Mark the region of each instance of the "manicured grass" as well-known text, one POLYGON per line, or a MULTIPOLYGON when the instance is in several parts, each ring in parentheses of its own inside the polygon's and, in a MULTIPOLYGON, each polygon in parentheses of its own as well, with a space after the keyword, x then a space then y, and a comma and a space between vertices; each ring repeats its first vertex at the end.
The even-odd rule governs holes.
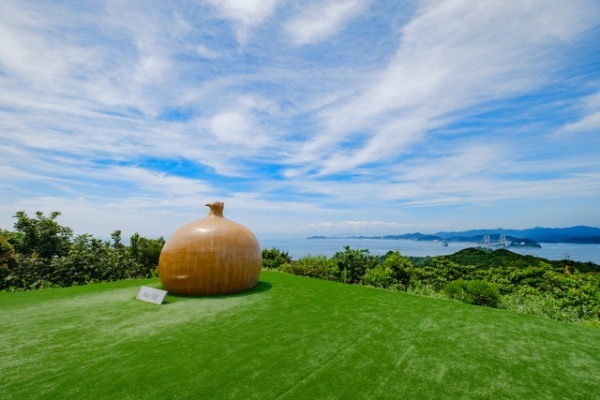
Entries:
POLYGON ((257 288, 239 295, 204 298, 166 297, 167 303, 159 306, 134 300, 140 285, 160 286, 158 280, 130 281, 34 292, 0 293, 0 399, 311 399, 440 398, 507 399, 588 399, 600 397, 600 329, 558 322, 500 310, 264 271, 257 288))

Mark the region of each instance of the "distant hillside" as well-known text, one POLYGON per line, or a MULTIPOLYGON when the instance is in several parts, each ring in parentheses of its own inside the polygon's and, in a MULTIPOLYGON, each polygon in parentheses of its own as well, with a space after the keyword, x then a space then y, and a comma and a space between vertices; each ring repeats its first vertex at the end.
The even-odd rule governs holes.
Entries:
MULTIPOLYGON (((481 229, 464 231, 446 232, 438 232, 432 235, 424 234, 419 232, 394 235, 372 236, 348 236, 343 238, 372 239, 403 240, 432 241, 472 242, 477 243, 482 241, 485 235, 490 235, 491 241, 496 241, 501 235, 505 235, 508 241, 512 241, 514 246, 538 247, 537 242, 558 243, 600 244, 600 228, 584 226, 577 226, 566 228, 545 228, 539 227, 521 230, 499 228, 493 229, 481 229)), ((307 239, 326 239, 331 237, 319 236, 311 236, 307 239)))
POLYGON ((483 229, 455 232, 439 232, 434 234, 446 240, 454 240, 461 238, 495 234, 515 237, 529 239, 539 242, 551 242, 600 244, 600 228, 584 226, 577 226, 566 228, 547 228, 537 227, 529 229, 519 230, 498 228, 496 229, 483 229))
POLYGON ((330 237, 324 236, 310 236, 306 239, 333 239, 340 238, 363 239, 374 239, 397 240, 405 240, 428 241, 444 241, 444 238, 434 235, 428 235, 418 232, 412 233, 396 235, 372 236, 334 236, 330 237))
MULTIPOLYGON (((419 233, 413 233, 411 234, 376 236, 354 236, 344 237, 342 238, 359 239, 364 239, 375 240, 379 239, 388 240, 405 240, 426 241, 449 242, 458 242, 481 243, 484 241, 484 235, 466 236, 454 236, 446 238, 435 235, 427 235, 419 233)), ((540 248, 539 243, 531 239, 514 237, 515 236, 506 236, 506 240, 510 244, 506 247, 529 247, 540 248)), ((499 243, 501 234, 488 234, 491 243, 499 243)), ((311 236, 306 239, 336 239, 341 237, 311 236)))

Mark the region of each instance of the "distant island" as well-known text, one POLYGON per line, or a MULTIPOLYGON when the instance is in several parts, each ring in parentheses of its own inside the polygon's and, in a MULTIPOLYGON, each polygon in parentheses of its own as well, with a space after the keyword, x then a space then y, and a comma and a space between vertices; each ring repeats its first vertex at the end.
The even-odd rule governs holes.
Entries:
POLYGON ((342 237, 310 236, 306 239, 337 239, 341 238, 399 240, 434 241, 445 244, 449 242, 468 242, 477 243, 484 247, 526 247, 541 248, 540 243, 566 243, 589 244, 600 244, 600 228, 581 226, 566 228, 543 228, 539 227, 521 230, 505 229, 501 228, 493 229, 485 229, 451 232, 440 232, 433 234, 424 234, 419 232, 395 235, 369 236, 346 236, 342 237))

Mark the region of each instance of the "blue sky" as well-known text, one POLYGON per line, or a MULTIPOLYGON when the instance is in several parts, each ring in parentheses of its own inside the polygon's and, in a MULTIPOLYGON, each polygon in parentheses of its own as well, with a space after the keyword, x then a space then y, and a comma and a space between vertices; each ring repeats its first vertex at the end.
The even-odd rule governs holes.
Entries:
POLYGON ((373 234, 492 228, 563 227, 577 225, 600 226, 600 2, 593 0, 379 1, 357 0, 306 1, 264 0, 151 1, 1 1, 0 8, 0 228, 11 229, 15 211, 62 211, 59 221, 79 232, 106 237, 115 229, 151 237, 168 236, 181 225, 206 215, 205 202, 224 201, 226 217, 252 228, 256 235, 373 234))

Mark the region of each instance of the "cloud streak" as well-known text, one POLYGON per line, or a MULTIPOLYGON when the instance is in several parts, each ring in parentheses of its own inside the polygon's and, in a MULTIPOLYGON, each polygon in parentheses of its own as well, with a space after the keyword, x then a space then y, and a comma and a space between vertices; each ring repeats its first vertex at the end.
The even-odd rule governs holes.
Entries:
POLYGON ((368 2, 363 0, 344 0, 342 1, 330 1, 323 3, 313 3, 303 7, 300 11, 299 14, 285 24, 285 30, 291 38, 292 42, 298 45, 308 45, 317 43, 330 37, 343 29, 347 22, 364 10, 368 6, 368 2))
POLYGON ((307 145, 304 156, 309 161, 321 160, 323 150, 335 155, 327 159, 322 169, 327 174, 405 152, 408 146, 423 139, 425 133, 455 120, 479 105, 528 92, 548 82, 552 77, 554 70, 560 67, 562 56, 559 46, 573 40, 595 21, 557 2, 534 5, 530 2, 518 5, 494 2, 476 5, 461 1, 428 3, 403 30, 403 40, 394 57, 387 67, 373 75, 373 80, 340 104, 332 107, 322 113, 323 135, 307 145), (340 144, 359 131, 366 137, 365 145, 351 151, 340 150, 340 144), (572 24, 577 25, 577 29, 567 29, 572 24), (543 8, 544 12, 534 12, 543 8))

